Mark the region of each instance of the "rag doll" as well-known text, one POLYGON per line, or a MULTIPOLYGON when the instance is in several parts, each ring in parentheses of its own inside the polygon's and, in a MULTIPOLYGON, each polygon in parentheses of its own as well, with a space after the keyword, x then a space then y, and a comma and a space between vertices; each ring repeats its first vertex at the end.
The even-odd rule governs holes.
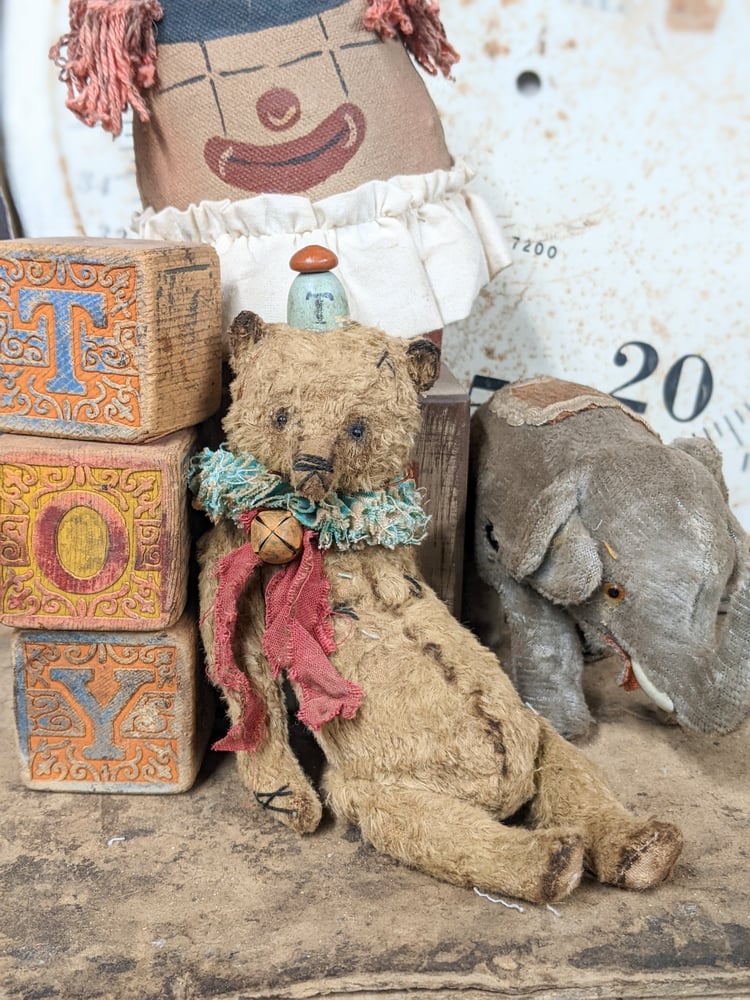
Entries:
POLYGON ((469 168, 451 158, 437 111, 407 52, 428 72, 449 74, 458 56, 447 41, 434 0, 227 0, 211 4, 180 0, 70 0, 70 31, 52 51, 68 89, 68 106, 88 125, 99 123, 117 135, 124 107, 133 107, 135 163, 144 210, 133 227, 141 238, 210 242, 220 255, 226 325, 248 303, 267 319, 283 319, 290 256, 305 243, 318 243, 336 252, 353 316, 364 323, 382 326, 395 334, 428 333, 467 316, 481 287, 510 260, 494 217, 482 200, 468 190, 469 168))

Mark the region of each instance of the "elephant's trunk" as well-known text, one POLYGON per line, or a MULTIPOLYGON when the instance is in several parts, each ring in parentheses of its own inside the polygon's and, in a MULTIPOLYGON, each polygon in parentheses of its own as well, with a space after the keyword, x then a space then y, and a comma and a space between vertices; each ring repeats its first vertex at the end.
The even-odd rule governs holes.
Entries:
POLYGON ((703 733, 722 734, 737 728, 750 713, 750 576, 732 595, 727 612, 718 628, 718 643, 714 650, 704 655, 699 654, 675 669, 675 679, 669 688, 678 721, 687 728, 703 733))

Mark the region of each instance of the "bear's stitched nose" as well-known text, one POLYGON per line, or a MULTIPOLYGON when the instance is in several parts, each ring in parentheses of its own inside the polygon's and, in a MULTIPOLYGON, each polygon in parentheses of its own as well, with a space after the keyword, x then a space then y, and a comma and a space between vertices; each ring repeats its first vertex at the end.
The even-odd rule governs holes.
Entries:
POLYGON ((295 459, 292 465, 292 483, 297 491, 314 501, 320 500, 329 491, 333 473, 333 467, 331 461, 318 455, 310 454, 301 454, 295 459))

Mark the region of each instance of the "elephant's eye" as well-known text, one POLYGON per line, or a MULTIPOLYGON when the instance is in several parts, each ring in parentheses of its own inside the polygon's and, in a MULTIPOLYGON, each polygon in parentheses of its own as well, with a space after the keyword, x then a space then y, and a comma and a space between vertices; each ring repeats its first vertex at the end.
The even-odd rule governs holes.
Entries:
POLYGON ((621 602, 625 596, 625 589, 621 584, 608 582, 603 585, 603 594, 608 601, 614 604, 621 602))
POLYGON ((494 533, 494 525, 490 522, 485 523, 485 533, 489 544, 496 552, 499 551, 499 544, 494 533))
POLYGON ((272 422, 275 428, 281 430, 285 428, 289 419, 289 414, 287 408, 281 408, 274 413, 272 420, 272 422))

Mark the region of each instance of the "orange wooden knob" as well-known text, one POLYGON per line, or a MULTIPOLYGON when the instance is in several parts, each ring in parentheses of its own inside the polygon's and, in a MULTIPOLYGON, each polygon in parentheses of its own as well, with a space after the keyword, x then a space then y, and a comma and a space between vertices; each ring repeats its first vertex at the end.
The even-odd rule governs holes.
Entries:
POLYGON ((330 249, 317 245, 309 245, 298 250, 291 258, 289 262, 290 268, 301 273, 311 273, 329 271, 338 265, 338 258, 330 249))
POLYGON ((253 550, 264 562, 275 565, 282 565, 292 561, 302 549, 303 531, 302 524, 287 510, 265 510, 256 515, 250 526, 250 540, 253 550))

